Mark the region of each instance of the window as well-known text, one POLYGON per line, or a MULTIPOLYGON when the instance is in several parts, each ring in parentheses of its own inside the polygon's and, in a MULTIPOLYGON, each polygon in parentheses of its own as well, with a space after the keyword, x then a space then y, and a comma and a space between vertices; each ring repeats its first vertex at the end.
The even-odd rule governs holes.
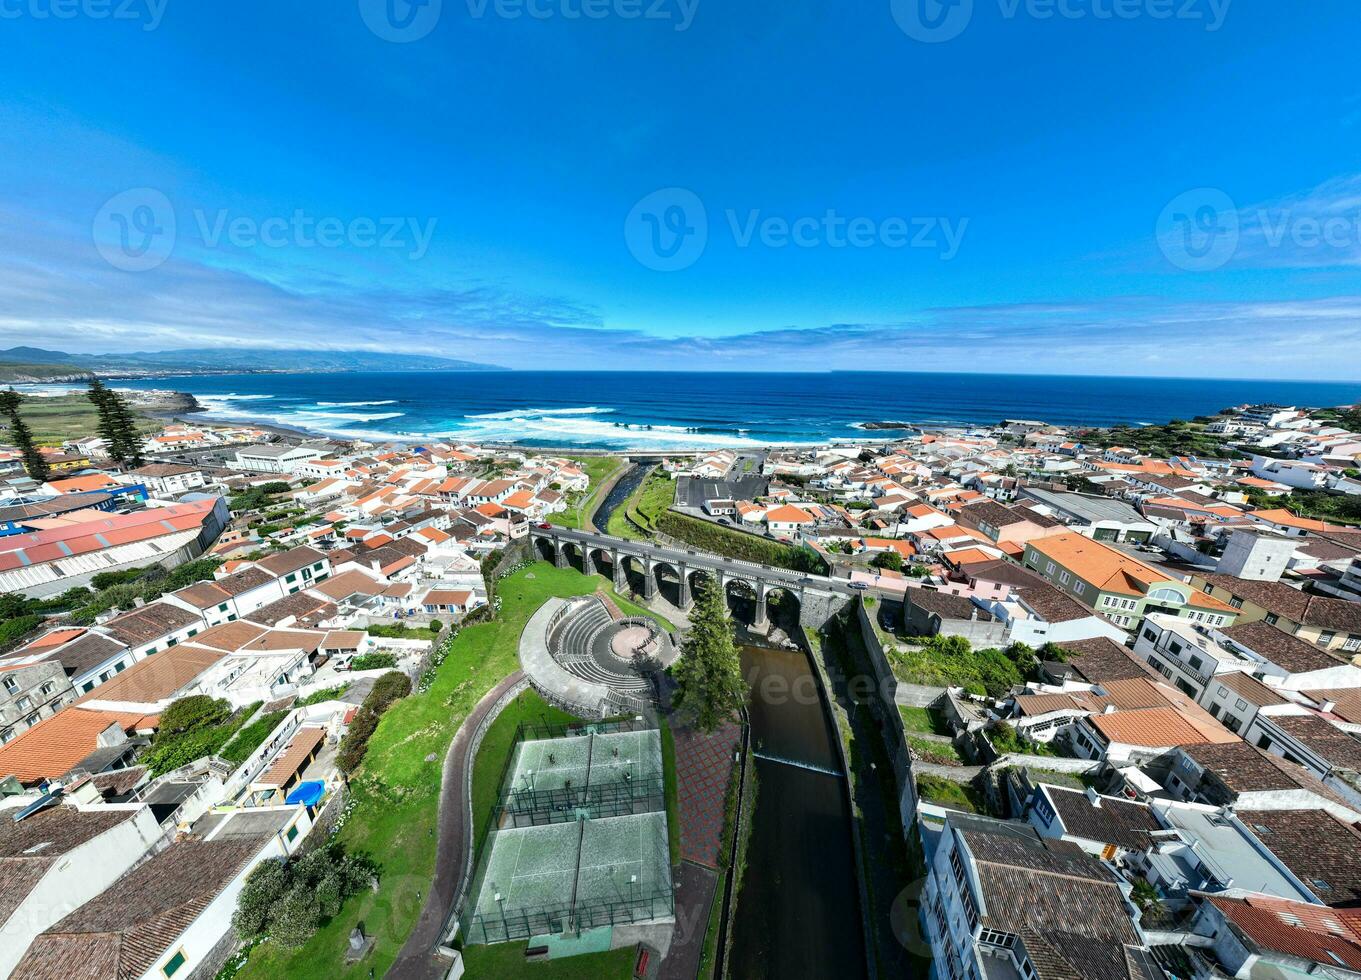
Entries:
POLYGON ((285 577, 285 581, 289 583, 295 582, 297 577, 295 573, 290 573, 285 577))
POLYGON ((1236 608, 1242 609, 1243 604, 1243 600, 1239 597, 1233 595, 1230 599, 1230 605, 1236 608))
POLYGON ((1149 593, 1148 598, 1155 601, 1176 603, 1181 604, 1185 603, 1185 597, 1178 590, 1170 588, 1160 588, 1149 593))
POLYGON ((294 839, 298 836, 298 829, 296 824, 290 826, 285 836, 288 843, 292 843, 294 839))
POLYGON ((1056 566, 1054 562, 1051 561, 1047 563, 1046 570, 1046 574, 1051 575, 1055 572, 1056 566))
POLYGON ((1356 651, 1361 650, 1361 635, 1350 634, 1342 646, 1342 649, 1348 651, 1356 651))
POLYGON ((1150 641, 1157 641, 1157 633, 1150 628, 1146 627, 1143 632, 1144 637, 1150 641))
POLYGON ((1074 590, 1075 594, 1080 595, 1085 592, 1085 585, 1082 581, 1078 581, 1075 583, 1074 590))
POLYGON ((1248 706, 1248 702, 1245 700, 1240 698, 1236 699, 1235 706, 1236 710, 1245 710, 1248 706))
POLYGON ((176 972, 182 968, 188 960, 181 948, 168 960, 162 968, 162 973, 167 977, 174 976, 176 972))
POLYGON ((1327 646, 1332 643, 1336 634, 1332 631, 1322 631, 1316 642, 1321 646, 1327 646))
POLYGON ((1276 625, 1279 618, 1275 613, 1269 613, 1264 617, 1264 621, 1269 625, 1276 625))
POLYGON ((19 689, 17 682, 12 678, 4 678, 4 687, 7 692, 14 695, 19 689))
POLYGON ((1189 658, 1189 664, 1192 669, 1197 671, 1201 671, 1203 667, 1203 661, 1199 656, 1193 655, 1189 658))
POLYGON ((26 711, 32 706, 32 702, 30 698, 25 696, 18 699, 16 706, 19 711, 26 711))

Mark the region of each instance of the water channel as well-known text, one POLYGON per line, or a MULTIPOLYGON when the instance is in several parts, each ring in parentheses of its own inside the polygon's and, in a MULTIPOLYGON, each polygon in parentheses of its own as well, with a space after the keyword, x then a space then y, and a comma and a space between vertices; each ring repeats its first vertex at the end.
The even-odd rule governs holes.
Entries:
POLYGON ((652 466, 661 462, 656 459, 639 459, 634 461, 611 489, 592 516, 592 521, 601 534, 607 530, 609 520, 615 510, 626 502, 628 498, 643 480, 652 466))
POLYGON ((748 980, 761 977, 838 978, 864 977, 866 969, 855 861, 850 839, 851 816, 841 777, 828 773, 842 771, 832 728, 805 652, 747 646, 742 649, 743 670, 752 688, 751 714, 753 761, 759 778, 759 794, 751 828, 746 874, 739 893, 728 976, 748 980))

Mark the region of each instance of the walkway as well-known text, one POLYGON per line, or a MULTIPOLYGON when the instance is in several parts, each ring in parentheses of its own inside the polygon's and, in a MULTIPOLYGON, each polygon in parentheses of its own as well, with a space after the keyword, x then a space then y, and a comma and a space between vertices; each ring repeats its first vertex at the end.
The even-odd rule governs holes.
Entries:
POLYGON ((723 828, 724 806, 736 747, 740 739, 740 727, 730 722, 708 736, 686 729, 673 729, 675 756, 682 859, 713 868, 718 867, 718 849, 723 828))
POLYGON ((447 973, 450 963, 436 954, 447 917, 458 895, 473 846, 468 794, 472 763, 472 741, 475 733, 501 697, 524 679, 524 674, 517 669, 483 697, 461 725, 450 746, 444 762, 438 820, 438 837, 434 879, 417 924, 386 976, 391 980, 441 980, 447 973))

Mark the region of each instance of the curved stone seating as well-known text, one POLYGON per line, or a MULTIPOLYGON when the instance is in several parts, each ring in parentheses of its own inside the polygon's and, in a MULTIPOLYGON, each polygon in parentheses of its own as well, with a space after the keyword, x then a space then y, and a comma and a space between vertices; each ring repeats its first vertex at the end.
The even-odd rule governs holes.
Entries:
POLYGON ((520 660, 532 684, 550 701, 581 715, 604 716, 641 710, 653 699, 650 681, 632 663, 616 654, 613 640, 621 634, 646 629, 650 633, 641 645, 644 653, 670 651, 670 639, 652 620, 638 617, 619 618, 598 595, 565 600, 551 599, 532 617, 521 638, 520 660))

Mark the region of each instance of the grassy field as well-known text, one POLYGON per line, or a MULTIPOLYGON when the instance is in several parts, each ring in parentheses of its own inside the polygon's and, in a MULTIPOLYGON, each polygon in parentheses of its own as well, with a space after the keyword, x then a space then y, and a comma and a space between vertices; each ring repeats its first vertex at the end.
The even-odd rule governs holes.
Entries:
POLYGON ((675 484, 673 480, 654 469, 640 484, 626 502, 611 515, 607 531, 611 535, 632 540, 645 540, 647 536, 639 531, 639 526, 647 531, 656 530, 656 523, 661 514, 669 509, 675 499, 675 484))
MULTIPOLYGON (((95 407, 82 393, 78 392, 58 397, 24 397, 19 414, 31 429, 35 440, 42 445, 58 445, 63 442, 97 435, 97 415, 95 407)), ((162 424, 152 419, 138 416, 138 426, 143 433, 158 431, 162 424)))
POLYGON ((942 765, 963 765, 963 760, 959 753, 952 744, 908 736, 907 742, 915 755, 927 762, 942 765))
POLYGON ((899 705, 898 710, 903 720, 904 728, 909 732, 915 732, 942 735, 951 735, 949 728, 940 712, 928 708, 899 705))
POLYGON ((917 789, 922 799, 944 806, 969 812, 986 813, 986 808, 978 791, 969 785, 957 783, 931 775, 923 774, 916 777, 917 789))
MULTIPOLYGON (((379 892, 366 891, 352 900, 298 952, 283 951, 266 943, 256 947, 239 976, 259 978, 288 977, 292 980, 368 977, 371 968, 378 977, 387 971, 415 924, 433 875, 436 821, 443 758, 455 732, 481 697, 518 666, 517 650, 521 630, 534 611, 549 597, 587 594, 608 586, 605 580, 539 562, 500 582, 501 612, 496 620, 463 629, 453 642, 429 689, 392 704, 371 739, 363 765, 350 780, 356 806, 337 838, 348 850, 368 856, 381 867, 379 892), (373 952, 360 963, 346 968, 342 958, 349 933, 360 920, 376 942, 373 952)), ((621 607, 632 613, 637 607, 616 597, 621 607)), ((502 975, 493 966, 487 976, 502 975)))
POLYGON ((570 494, 567 510, 550 515, 548 521, 555 525, 572 529, 582 529, 599 504, 601 491, 605 483, 623 464, 623 459, 608 456, 569 457, 576 460, 588 475, 590 483, 587 491, 580 494, 570 494))

